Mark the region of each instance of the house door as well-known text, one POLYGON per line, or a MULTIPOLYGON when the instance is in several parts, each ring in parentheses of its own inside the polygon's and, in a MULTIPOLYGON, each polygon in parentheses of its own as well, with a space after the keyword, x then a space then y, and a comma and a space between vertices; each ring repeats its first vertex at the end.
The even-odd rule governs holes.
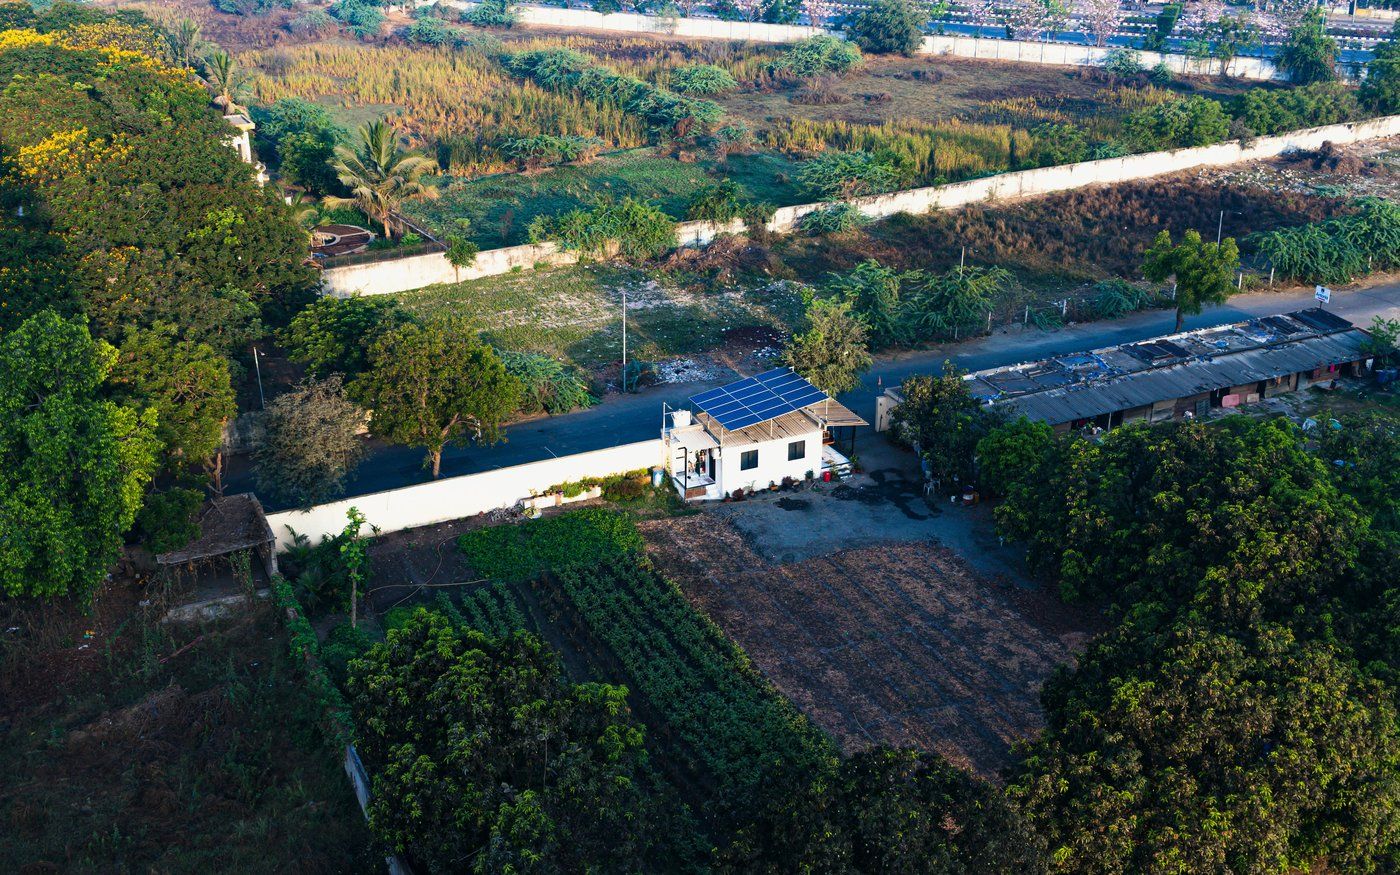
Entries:
POLYGON ((707 473, 712 482, 715 480, 715 454, 713 449, 711 449, 706 451, 707 459, 707 473))

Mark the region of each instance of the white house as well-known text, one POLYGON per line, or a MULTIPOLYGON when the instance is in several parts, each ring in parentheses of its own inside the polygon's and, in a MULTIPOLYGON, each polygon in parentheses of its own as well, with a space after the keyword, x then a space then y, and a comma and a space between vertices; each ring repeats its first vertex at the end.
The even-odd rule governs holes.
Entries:
POLYGON ((836 449, 833 429, 848 428, 853 442, 855 427, 866 425, 864 420, 788 368, 779 368, 689 398, 695 411, 680 409, 665 414, 662 434, 668 471, 679 494, 688 499, 719 499, 738 490, 757 491, 791 480, 822 477, 824 472, 848 473, 851 461, 836 449))

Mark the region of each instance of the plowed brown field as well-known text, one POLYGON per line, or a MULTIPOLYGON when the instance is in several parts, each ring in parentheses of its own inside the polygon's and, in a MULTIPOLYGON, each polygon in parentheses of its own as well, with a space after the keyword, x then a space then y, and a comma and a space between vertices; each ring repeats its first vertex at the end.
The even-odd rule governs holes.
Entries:
POLYGON ((641 524, 655 563, 680 583, 687 596, 738 642, 773 683, 848 751, 883 742, 932 750, 962 766, 991 777, 1007 762, 1011 744, 1034 734, 1041 726, 1039 687, 1057 664, 1068 662, 1094 629, 1095 617, 1067 609, 1048 595, 985 579, 945 548, 925 542, 839 552, 798 563, 774 565, 761 558, 727 522, 705 514, 641 524))

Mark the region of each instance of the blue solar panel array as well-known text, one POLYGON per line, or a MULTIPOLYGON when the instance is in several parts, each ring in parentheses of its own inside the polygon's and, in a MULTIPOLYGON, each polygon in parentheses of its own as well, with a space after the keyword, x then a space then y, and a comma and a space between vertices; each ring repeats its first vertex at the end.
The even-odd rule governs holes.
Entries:
POLYGON ((766 421, 824 400, 827 395, 788 368, 780 368, 747 378, 732 384, 692 396, 689 401, 702 411, 710 415, 728 430, 735 430, 766 421))

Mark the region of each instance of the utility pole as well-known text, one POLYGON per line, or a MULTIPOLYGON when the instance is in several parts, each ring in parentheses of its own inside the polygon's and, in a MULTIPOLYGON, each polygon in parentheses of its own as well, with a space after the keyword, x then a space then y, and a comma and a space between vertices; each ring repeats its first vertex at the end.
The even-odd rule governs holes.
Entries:
POLYGON ((621 291, 622 297, 622 365, 621 384, 623 393, 627 393, 627 302, 626 289, 624 286, 621 291))
POLYGON ((259 391, 261 409, 265 409, 265 397, 261 377, 259 359, 261 355, 255 344, 252 348, 259 391))
POLYGON ((1221 244, 1223 231, 1223 222, 1224 210, 1221 210, 1219 216, 1217 234, 1217 245, 1221 244))

